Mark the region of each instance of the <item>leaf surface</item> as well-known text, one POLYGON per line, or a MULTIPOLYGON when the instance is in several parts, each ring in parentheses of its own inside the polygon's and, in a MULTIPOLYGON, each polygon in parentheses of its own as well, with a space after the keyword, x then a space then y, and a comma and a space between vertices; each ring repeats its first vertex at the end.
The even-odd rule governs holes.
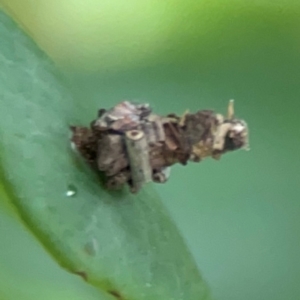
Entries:
MULTIPOLYGON (((54 66, 27 36, 4 14, 0 12, 0 104, 0 149, 1 175, 5 191, 9 199, 17 208, 22 218, 35 235, 52 255, 63 267, 80 276, 107 293, 107 299, 158 300, 209 299, 208 291, 183 240, 151 185, 146 186, 138 195, 132 195, 126 188, 121 192, 110 193, 103 189, 96 174, 91 171, 71 148, 69 125, 78 124, 87 117, 81 107, 76 104, 61 83, 54 66)), ((83 99, 83 105, 88 107, 89 103, 88 99, 83 99)))

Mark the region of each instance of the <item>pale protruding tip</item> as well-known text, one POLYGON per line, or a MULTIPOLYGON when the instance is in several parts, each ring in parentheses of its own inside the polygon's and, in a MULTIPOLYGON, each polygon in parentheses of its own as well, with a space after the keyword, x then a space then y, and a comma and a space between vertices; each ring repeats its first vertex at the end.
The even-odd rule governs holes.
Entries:
POLYGON ((234 116, 234 100, 233 99, 229 100, 229 101, 227 113, 227 119, 229 120, 233 120, 234 116))
POLYGON ((187 109, 181 117, 179 123, 180 126, 184 126, 186 118, 186 117, 189 113, 189 109, 187 109))

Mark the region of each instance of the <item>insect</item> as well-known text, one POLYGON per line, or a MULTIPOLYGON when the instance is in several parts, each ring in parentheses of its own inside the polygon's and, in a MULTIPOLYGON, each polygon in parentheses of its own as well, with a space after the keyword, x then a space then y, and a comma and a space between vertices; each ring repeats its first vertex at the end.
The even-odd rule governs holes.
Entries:
POLYGON ((245 121, 235 118, 233 99, 228 104, 227 117, 210 110, 203 110, 193 113, 186 112, 180 116, 173 114, 162 116, 153 113, 149 104, 139 104, 128 101, 124 101, 107 110, 100 108, 97 118, 91 122, 90 127, 71 126, 73 134, 72 140, 79 152, 92 167, 105 175, 105 183, 108 189, 119 189, 127 183, 133 193, 138 192, 145 183, 152 181, 162 183, 167 182, 170 172, 170 167, 177 163, 185 165, 190 161, 199 162, 208 157, 218 159, 226 152, 248 147, 248 127, 245 121))

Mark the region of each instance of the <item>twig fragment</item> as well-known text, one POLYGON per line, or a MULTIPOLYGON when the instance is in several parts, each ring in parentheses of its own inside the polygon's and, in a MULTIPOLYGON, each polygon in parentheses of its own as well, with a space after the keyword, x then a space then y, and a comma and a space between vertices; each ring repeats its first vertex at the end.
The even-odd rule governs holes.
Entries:
POLYGON ((132 130, 126 132, 125 135, 126 146, 129 163, 130 171, 131 169, 132 185, 132 192, 137 192, 141 188, 144 183, 149 183, 152 179, 152 170, 150 165, 150 161, 148 145, 144 132, 141 130, 132 130))

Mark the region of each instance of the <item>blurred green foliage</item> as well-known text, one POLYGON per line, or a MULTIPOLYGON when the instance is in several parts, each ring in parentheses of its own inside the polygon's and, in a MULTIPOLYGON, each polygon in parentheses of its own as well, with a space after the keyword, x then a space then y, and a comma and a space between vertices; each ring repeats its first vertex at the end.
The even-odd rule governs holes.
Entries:
MULTIPOLYGON (((298 156, 300 144, 298 122, 300 107, 300 43, 299 38, 300 18, 300 3, 292 0, 270 1, 215 0, 211 1, 178 1, 150 4, 147 9, 130 10, 133 16, 157 9, 140 27, 139 18, 124 17, 115 30, 107 31, 103 26, 103 34, 107 32, 107 38, 92 42, 98 34, 98 27, 81 19, 82 14, 76 14, 66 0, 63 11, 58 7, 53 14, 48 14, 49 25, 60 26, 58 31, 42 22, 36 23, 19 9, 14 11, 15 15, 48 53, 59 63, 77 69, 77 73, 66 71, 66 78, 79 108, 75 117, 87 124, 101 105, 105 107, 124 99, 132 99, 149 102, 158 112, 166 113, 172 111, 179 113, 188 108, 192 110, 210 108, 220 111, 224 110, 228 99, 235 98, 237 115, 249 122, 251 152, 240 152, 224 156, 220 162, 211 161, 173 168, 168 184, 156 187, 184 235, 197 262, 209 283, 216 298, 222 300, 272 300, 297 300, 299 296, 300 262, 298 258, 300 242, 299 230, 300 196, 300 163, 298 156), (140 39, 156 21, 160 22, 149 40, 140 39), (131 22, 131 27, 124 32, 120 30, 125 22, 131 22), (62 22, 62 16, 70 16, 67 22, 62 22), (96 47, 106 41, 106 48, 96 47), (83 72, 94 68, 95 73, 83 72), (136 27, 139 34, 133 32, 136 27)), ((88 4, 97 2, 89 1, 85 8, 85 17, 89 14, 88 4)), ((99 21, 95 10, 94 22, 99 21)), ((79 0, 75 8, 80 11, 79 0)), ((119 20, 113 13, 113 21, 119 20)), ((39 5, 40 12, 44 4, 39 5)))
POLYGON ((81 72, 85 70, 104 71, 108 70, 117 72, 140 67, 152 67, 156 65, 179 64, 205 67, 214 61, 220 70, 223 58, 231 59, 246 49, 252 53, 253 47, 271 45, 276 33, 287 34, 298 40, 299 21, 299 1, 295 0, 203 0, 199 1, 191 0, 129 0, 125 1, 117 0, 108 1, 104 0, 89 0, 85 1, 75 0, 0 0, 2 4, 19 22, 42 48, 58 63, 81 72))

